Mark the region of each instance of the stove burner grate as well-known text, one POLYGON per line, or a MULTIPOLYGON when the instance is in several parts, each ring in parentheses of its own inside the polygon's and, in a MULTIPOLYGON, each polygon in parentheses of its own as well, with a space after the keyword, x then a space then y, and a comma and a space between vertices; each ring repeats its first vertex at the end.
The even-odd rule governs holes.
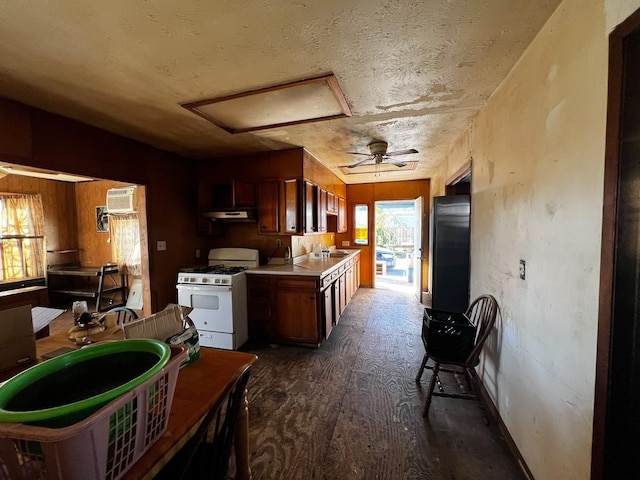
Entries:
POLYGON ((231 275, 239 273, 247 269, 249 267, 241 266, 232 266, 228 267, 223 264, 219 264, 215 265, 209 265, 197 267, 192 268, 184 270, 185 273, 211 273, 216 274, 231 275))

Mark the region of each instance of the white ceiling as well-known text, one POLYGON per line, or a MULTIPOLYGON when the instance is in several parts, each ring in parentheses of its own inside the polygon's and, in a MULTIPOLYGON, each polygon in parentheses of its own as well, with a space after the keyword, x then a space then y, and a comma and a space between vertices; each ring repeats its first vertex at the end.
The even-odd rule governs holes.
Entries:
POLYGON ((347 183, 428 178, 555 9, 561 0, 148 0, 3 0, 0 4, 0 95, 85 122, 194 159, 303 146, 347 183), (353 113, 352 117, 251 133, 231 134, 181 107, 181 103, 222 96, 323 75, 334 72, 353 113), (367 145, 375 139, 388 141, 390 151, 416 148, 420 153, 400 158, 420 162, 414 171, 344 176, 337 167, 363 158, 344 153, 348 151, 368 152, 367 145))

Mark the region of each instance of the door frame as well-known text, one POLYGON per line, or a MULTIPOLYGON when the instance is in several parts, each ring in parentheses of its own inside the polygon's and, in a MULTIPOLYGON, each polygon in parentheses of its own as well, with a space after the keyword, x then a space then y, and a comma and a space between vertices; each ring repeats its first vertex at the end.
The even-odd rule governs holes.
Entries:
POLYGON ((618 26, 609 36, 609 67, 604 182, 600 276, 596 368, 593 424, 591 478, 603 478, 605 470, 605 454, 607 426, 606 421, 607 404, 609 396, 609 378, 613 317, 614 269, 617 216, 618 186, 621 122, 623 95, 624 39, 640 27, 640 8, 618 26))

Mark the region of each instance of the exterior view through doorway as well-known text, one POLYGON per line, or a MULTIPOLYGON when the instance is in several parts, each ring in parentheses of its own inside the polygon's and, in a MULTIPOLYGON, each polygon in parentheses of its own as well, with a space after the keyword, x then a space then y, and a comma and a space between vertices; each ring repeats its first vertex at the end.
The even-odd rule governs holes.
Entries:
POLYGON ((420 302, 421 278, 421 259, 422 227, 421 223, 422 197, 412 200, 375 201, 375 264, 374 287, 410 293, 414 293, 420 302))

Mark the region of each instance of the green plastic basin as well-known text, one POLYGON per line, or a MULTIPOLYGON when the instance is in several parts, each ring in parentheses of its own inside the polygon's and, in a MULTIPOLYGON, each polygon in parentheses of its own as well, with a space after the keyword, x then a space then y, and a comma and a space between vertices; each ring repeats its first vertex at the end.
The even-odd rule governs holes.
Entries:
POLYGON ((141 384, 157 373, 166 365, 171 355, 170 347, 161 341, 149 339, 132 339, 96 345, 68 353, 36 365, 13 377, 0 386, 0 423, 26 423, 54 428, 68 426, 89 416, 112 400, 141 384))

